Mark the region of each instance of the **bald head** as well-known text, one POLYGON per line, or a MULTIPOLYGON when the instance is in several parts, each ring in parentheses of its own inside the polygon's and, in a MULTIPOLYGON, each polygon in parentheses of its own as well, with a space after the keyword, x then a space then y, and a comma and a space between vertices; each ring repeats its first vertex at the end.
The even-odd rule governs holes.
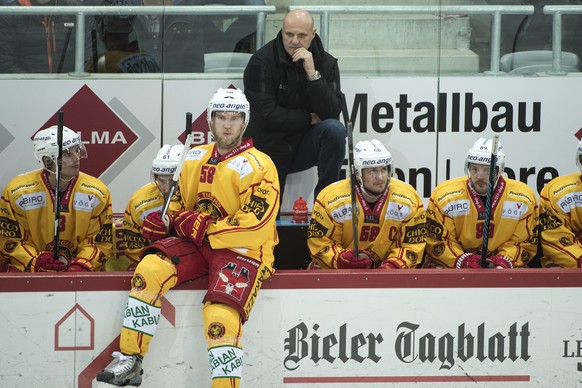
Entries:
POLYGON ((292 56, 295 50, 302 47, 308 49, 311 45, 311 43, 315 36, 316 30, 314 27, 314 21, 312 15, 308 12, 304 10, 294 10, 287 13, 284 19, 282 29, 283 43, 286 51, 292 56))

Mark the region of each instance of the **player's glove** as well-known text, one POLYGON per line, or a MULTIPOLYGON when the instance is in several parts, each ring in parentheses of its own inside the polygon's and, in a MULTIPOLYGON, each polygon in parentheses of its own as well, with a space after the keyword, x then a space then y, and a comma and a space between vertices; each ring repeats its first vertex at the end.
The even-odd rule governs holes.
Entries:
POLYGON ((353 250, 345 250, 341 252, 337 260, 337 269, 354 269, 358 268, 363 269, 367 269, 371 268, 372 262, 368 257, 360 257, 355 254, 353 250))
POLYGON ((161 211, 151 212, 153 213, 148 214, 144 220, 142 228, 142 236, 151 241, 156 241, 164 238, 173 227, 173 222, 170 217, 166 216, 169 220, 169 227, 167 227, 161 217, 161 211))
POLYGON ((495 255, 488 258, 487 261, 488 262, 492 264, 494 268, 513 268, 513 266, 511 261, 508 257, 501 255, 495 255))
POLYGON ((71 261, 67 269, 67 272, 89 272, 93 271, 93 267, 90 261, 90 260, 84 258, 76 257, 71 260, 71 261))
POLYGON ((48 252, 40 252, 37 256, 33 258, 30 264, 30 268, 31 272, 58 272, 66 270, 66 264, 58 260, 55 260, 52 252, 48 252))
POLYGON ((175 214, 174 218, 175 224, 175 230, 178 236, 189 238, 198 246, 202 246, 207 227, 215 220, 209 215, 192 211, 182 211, 175 214))
POLYGON ((387 259, 385 260, 384 260, 378 268, 381 269, 398 269, 400 268, 393 260, 387 259))
POLYGON ((464 253, 457 258, 455 262, 455 268, 459 269, 468 268, 482 268, 480 264, 481 258, 481 256, 476 254, 468 253, 464 253))

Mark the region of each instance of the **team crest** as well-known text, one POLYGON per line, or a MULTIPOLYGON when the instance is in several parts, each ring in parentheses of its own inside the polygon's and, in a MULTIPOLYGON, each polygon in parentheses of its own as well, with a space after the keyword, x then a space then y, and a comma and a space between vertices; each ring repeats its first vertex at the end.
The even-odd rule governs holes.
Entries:
POLYGON ((434 255, 439 256, 444 252, 444 243, 439 243, 433 247, 433 251, 434 255))
POLYGON ((146 288, 146 282, 142 275, 138 273, 137 273, 133 276, 132 281, 132 289, 136 291, 140 291, 146 288))
POLYGON ((203 193, 199 193, 199 197, 196 202, 194 209, 197 212, 207 214, 211 216, 214 220, 221 218, 222 216, 220 205, 216 200, 211 194, 206 192, 201 192, 203 193))
POLYGON ((234 226, 239 226, 240 224, 239 219, 234 217, 228 217, 227 222, 229 225, 234 226))
POLYGON ((242 296, 246 288, 249 284, 249 270, 243 267, 237 273, 236 271, 237 265, 231 262, 218 272, 218 278, 214 287, 214 291, 225 293, 230 296, 239 301, 241 301, 242 296))
POLYGON ((411 251, 407 251, 406 256, 409 261, 414 264, 417 260, 417 254, 411 251))
POLYGON ((5 251, 9 253, 13 251, 16 247, 17 246, 16 242, 10 241, 11 242, 7 242, 4 247, 5 251))
POLYGON ((225 333, 225 328, 223 324, 219 322, 214 322, 209 325, 207 333, 210 338, 214 340, 217 340, 223 337, 225 333))
POLYGON ((568 246, 573 244, 573 242, 567 237, 563 237, 558 241, 564 246, 568 246))

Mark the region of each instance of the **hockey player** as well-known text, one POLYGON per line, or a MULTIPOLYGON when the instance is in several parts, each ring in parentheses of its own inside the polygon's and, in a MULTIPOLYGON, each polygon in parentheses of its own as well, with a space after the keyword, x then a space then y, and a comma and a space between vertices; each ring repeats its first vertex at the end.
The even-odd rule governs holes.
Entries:
POLYGON ((415 189, 408 184, 392 177, 394 168, 391 155, 380 141, 374 139, 370 141, 359 141, 354 148, 354 163, 357 181, 356 190, 358 209, 357 217, 359 253, 354 252, 354 239, 353 232, 350 178, 326 186, 316 198, 308 231, 308 246, 312 260, 309 269, 321 269, 379 268, 386 269, 415 268, 421 261, 425 246, 425 215, 422 201, 415 189))
MULTIPOLYGON (((443 182, 436 187, 431 196, 427 208, 427 225, 426 268, 442 267, 455 268, 481 268, 480 264, 487 196, 489 188, 490 166, 492 147, 492 139, 479 138, 469 150, 465 164, 466 177, 460 177, 443 182)), ((534 192, 524 183, 502 176, 505 163, 505 155, 500 141, 497 148, 497 158, 494 189, 491 200, 491 214, 488 238, 487 260, 490 266, 497 268, 512 268, 525 266, 536 255, 535 232, 538 215, 537 201, 534 192)))
MULTIPOLYGON (((545 185, 540 194, 540 216, 541 242, 543 250, 542 266, 548 267, 552 266, 582 268, 582 198, 580 194, 582 190, 582 175, 578 172, 555 178, 545 185)), ((577 165, 582 172, 582 140, 577 145, 576 160, 577 165)))
POLYGON ((126 269, 133 271, 140 260, 142 251, 149 243, 166 237, 166 233, 162 233, 155 227, 148 227, 151 222, 159 224, 161 219, 161 212, 172 183, 173 175, 178 165, 184 146, 165 144, 158 152, 152 164, 150 176, 152 181, 133 193, 126 206, 123 222, 123 238, 125 249, 125 254, 130 261, 129 267, 126 269))
POLYGON ((37 272, 46 271, 94 271, 100 269, 109 256, 112 248, 112 214, 110 193, 105 184, 96 178, 80 172, 81 159, 86 158, 87 153, 79 135, 68 127, 63 127, 62 148, 62 162, 59 199, 55 199, 56 175, 56 161, 58 156, 57 133, 57 125, 36 132, 33 141, 34 154, 43 168, 14 177, 7 185, 0 202, 0 249, 4 255, 10 259, 8 270, 37 272), (55 225, 55 202, 60 206, 60 227, 58 252, 59 258, 55 259, 53 254, 55 225))
MULTIPOLYGON (((207 119, 215 143, 194 147, 188 154, 180 175, 179 184, 181 195, 169 227, 177 236, 164 238, 146 247, 142 259, 135 270, 120 339, 120 352, 113 353, 115 360, 104 370, 97 375, 97 380, 116 385, 140 385, 142 377, 142 359, 156 330, 161 308, 161 297, 174 286, 205 275, 209 277, 202 313, 211 367, 212 387, 239 387, 242 368, 242 325, 247 320, 256 298, 256 292, 273 271, 273 250, 278 241, 276 226, 280 192, 276 168, 269 157, 254 148, 251 140, 241 138, 249 120, 249 103, 239 89, 219 89, 210 100, 207 111, 207 119), (134 312, 149 311, 148 316, 138 320, 134 312), (136 327, 135 321, 150 323, 136 327)), ((165 225, 161 222, 158 226, 162 234, 166 232, 165 225)))

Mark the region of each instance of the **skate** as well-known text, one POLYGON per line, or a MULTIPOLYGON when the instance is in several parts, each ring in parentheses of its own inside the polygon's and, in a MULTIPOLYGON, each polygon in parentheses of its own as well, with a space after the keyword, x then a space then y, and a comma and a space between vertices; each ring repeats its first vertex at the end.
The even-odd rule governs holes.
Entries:
POLYGON ((97 374, 97 381, 119 386, 140 386, 142 379, 143 370, 142 369, 142 358, 138 355, 125 355, 119 352, 115 352, 111 355, 115 358, 104 370, 97 374))

